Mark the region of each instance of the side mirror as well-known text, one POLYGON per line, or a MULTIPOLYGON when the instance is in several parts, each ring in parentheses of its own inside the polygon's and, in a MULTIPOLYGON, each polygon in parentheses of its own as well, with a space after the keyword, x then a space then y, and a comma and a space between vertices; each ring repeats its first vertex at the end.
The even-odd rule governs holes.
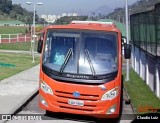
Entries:
POLYGON ((124 51, 124 55, 125 59, 130 59, 131 57, 131 46, 132 45, 128 44, 127 43, 126 37, 122 36, 122 48, 124 51))
POLYGON ((126 59, 130 59, 131 57, 131 45, 130 44, 126 44, 125 42, 124 47, 124 58, 126 59))
POLYGON ((42 52, 43 42, 43 40, 39 39, 38 44, 37 52, 40 53, 42 52))

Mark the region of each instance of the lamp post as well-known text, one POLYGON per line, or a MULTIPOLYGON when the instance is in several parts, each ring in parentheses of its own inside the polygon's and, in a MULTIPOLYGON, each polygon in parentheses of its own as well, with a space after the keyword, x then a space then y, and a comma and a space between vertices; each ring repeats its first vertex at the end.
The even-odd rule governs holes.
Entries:
MULTIPOLYGON (((128 9, 128 0, 125 0, 125 9, 126 23, 126 41, 127 39, 126 43, 129 44, 129 22, 128 9)), ((127 59, 126 62, 126 81, 129 81, 130 80, 129 75, 129 59, 127 59)))
MULTIPOLYGON (((36 4, 38 5, 42 5, 44 3, 38 2, 40 3, 36 3, 33 2, 34 11, 33 20, 33 32, 32 29, 31 27, 31 33, 32 39, 31 44, 32 42, 32 48, 31 46, 32 50, 32 56, 33 60, 32 58, 32 63, 35 63, 35 58, 34 54, 35 56, 34 52, 35 38, 35 11, 36 9, 35 8, 36 4), (33 36, 32 34, 33 33, 33 36)), ((27 5, 31 5, 33 3, 31 2, 26 2, 27 5)))

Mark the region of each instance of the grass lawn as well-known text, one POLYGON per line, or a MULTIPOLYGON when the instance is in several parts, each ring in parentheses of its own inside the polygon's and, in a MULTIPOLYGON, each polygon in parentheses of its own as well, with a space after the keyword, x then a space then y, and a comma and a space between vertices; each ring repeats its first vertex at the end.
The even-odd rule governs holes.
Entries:
POLYGON ((26 31, 27 27, 18 27, 14 26, 16 27, 12 26, 14 27, 10 26, 12 27, 8 26, 0 26, 0 34, 14 34, 21 33, 25 33, 25 29, 26 31))
POLYGON ((136 113, 139 114, 151 113, 155 111, 156 113, 156 110, 149 111, 148 109, 150 108, 151 109, 160 109, 160 98, 159 100, 153 92, 152 92, 150 88, 139 76, 132 68, 130 71, 130 81, 126 82, 124 82, 124 86, 125 86, 131 99, 131 103, 132 103, 136 113))
MULTIPOLYGON (((0 44, 0 49, 13 50, 17 50, 30 51, 31 46, 31 42, 18 42, 16 43, 10 43, 0 44)), ((35 52, 37 50, 38 42, 37 40, 35 43, 35 52)))
MULTIPOLYGON (((16 43, 10 43, 0 44, 0 49, 13 50, 18 50, 29 51, 31 47, 31 42, 18 42, 16 43)), ((25 31, 27 27, 14 27, 6 26, 4 27, 0 27, 0 34, 13 34, 21 33, 25 33, 25 31)), ((37 46, 38 42, 36 40, 35 45, 35 50, 37 50, 37 46)), ((6 36, 7 38, 9 37, 7 36, 6 36)), ((6 35, 2 35, 4 36, 6 35)))
POLYGON ((7 53, 0 53, 0 80, 1 80, 8 77, 13 75, 24 70, 34 66, 38 64, 39 62, 39 57, 37 56, 35 56, 35 63, 32 63, 32 57, 31 55, 23 54, 7 53))

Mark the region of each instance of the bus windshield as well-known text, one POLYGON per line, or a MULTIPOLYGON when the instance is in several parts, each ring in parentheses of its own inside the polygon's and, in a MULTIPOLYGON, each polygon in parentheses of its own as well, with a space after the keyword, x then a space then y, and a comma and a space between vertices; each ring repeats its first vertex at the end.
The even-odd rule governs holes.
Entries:
POLYGON ((112 73, 117 71, 118 67, 117 58, 118 52, 117 47, 118 49, 117 43, 118 45, 117 38, 117 33, 113 32, 108 32, 90 31, 78 30, 80 31, 73 30, 67 31, 69 30, 48 30, 47 34, 43 56, 43 65, 47 68, 51 69, 55 72, 62 74, 62 75, 67 73, 71 74, 82 75, 90 75, 95 76, 107 74, 112 73))

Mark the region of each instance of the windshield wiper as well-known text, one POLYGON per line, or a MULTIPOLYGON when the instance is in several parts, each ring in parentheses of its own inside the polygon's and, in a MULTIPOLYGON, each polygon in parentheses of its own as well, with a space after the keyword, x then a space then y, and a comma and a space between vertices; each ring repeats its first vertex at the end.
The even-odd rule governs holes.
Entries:
POLYGON ((89 64, 93 77, 97 78, 96 77, 96 73, 92 62, 90 58, 89 52, 86 48, 85 50, 85 54, 87 57, 87 61, 88 59, 89 64))
POLYGON ((70 58, 73 53, 73 51, 71 47, 68 51, 66 56, 64 62, 61 67, 60 70, 59 74, 62 74, 64 70, 64 69, 66 66, 70 58))

